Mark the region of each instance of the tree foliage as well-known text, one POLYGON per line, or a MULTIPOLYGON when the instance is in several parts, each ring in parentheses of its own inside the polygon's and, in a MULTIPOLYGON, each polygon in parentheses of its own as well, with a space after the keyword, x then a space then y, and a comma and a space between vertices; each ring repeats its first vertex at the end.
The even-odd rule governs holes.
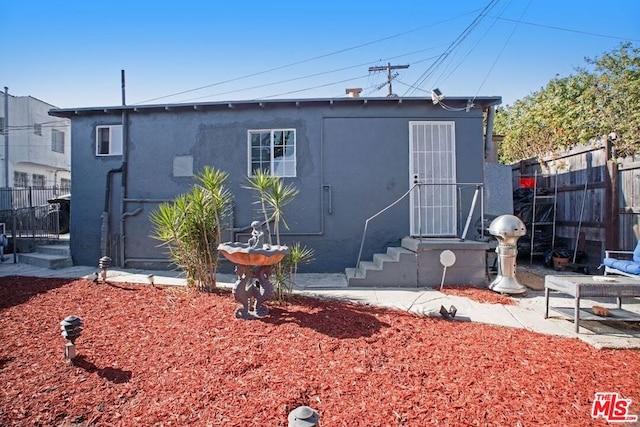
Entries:
POLYGON ((623 43, 618 48, 595 59, 585 58, 588 67, 577 68, 576 73, 567 77, 556 76, 542 89, 497 111, 494 130, 505 137, 499 148, 501 162, 508 163, 560 149, 565 149, 575 144, 609 138, 613 140, 618 155, 630 155, 640 152, 640 48, 629 43, 623 43))

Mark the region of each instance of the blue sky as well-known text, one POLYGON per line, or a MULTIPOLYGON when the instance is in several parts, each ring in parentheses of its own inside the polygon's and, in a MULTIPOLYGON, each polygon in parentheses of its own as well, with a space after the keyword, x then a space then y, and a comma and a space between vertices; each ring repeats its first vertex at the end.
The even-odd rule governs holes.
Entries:
POLYGON ((507 105, 541 88, 556 75, 567 76, 575 72, 575 67, 586 66, 585 57, 594 58, 617 48, 625 40, 640 46, 640 0, 487 0, 305 1, 212 1, 184 0, 177 2, 133 0, 67 0, 62 2, 5 0, 1 9, 0 38, 3 42, 0 69, 0 87, 8 86, 10 95, 30 95, 62 108, 121 105, 120 69, 126 71, 126 100, 128 104, 220 101, 248 99, 343 97, 347 87, 363 87, 362 96, 386 96, 385 73, 368 73, 369 66, 408 65, 393 82, 393 91, 400 96, 430 96, 431 89, 438 87, 447 96, 501 96, 507 105), (471 27, 486 7, 485 15, 471 27))

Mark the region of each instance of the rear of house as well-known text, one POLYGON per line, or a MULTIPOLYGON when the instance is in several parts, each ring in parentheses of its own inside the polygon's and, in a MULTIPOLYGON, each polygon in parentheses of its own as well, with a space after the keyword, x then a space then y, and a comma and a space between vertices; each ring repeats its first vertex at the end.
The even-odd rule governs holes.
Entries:
MULTIPOLYGON (((315 250, 314 262, 303 267, 306 272, 339 272, 357 263, 365 220, 401 199, 371 222, 362 251, 363 260, 400 243, 405 236, 460 237, 473 201, 475 186, 455 183, 485 183, 485 154, 490 138, 485 140, 484 119, 500 101, 500 97, 448 98, 447 110, 425 98, 360 98, 221 102, 211 103, 105 107, 51 110, 50 114, 71 119, 74 202, 72 206, 71 251, 75 265, 95 265, 100 257, 108 254, 117 266, 128 268, 170 268, 168 255, 151 236, 153 228, 148 216, 161 204, 189 191, 194 184, 194 176, 207 165, 229 173, 227 185, 234 195, 234 210, 227 238, 246 242, 249 223, 258 218, 253 193, 243 187, 254 170, 265 169, 297 187, 301 192, 286 209, 287 230, 282 233, 285 243, 299 242, 315 250), (416 184, 453 184, 421 187, 408 191, 416 184)), ((480 219, 480 206, 471 212, 472 225, 480 219)), ((477 232, 471 229, 469 239, 477 232)))

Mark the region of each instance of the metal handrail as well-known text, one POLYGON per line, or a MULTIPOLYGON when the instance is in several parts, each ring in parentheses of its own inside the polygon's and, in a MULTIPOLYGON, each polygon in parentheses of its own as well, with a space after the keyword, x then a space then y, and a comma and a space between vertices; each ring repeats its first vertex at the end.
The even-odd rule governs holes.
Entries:
MULTIPOLYGON (((475 186, 476 189, 465 227, 463 241, 466 235, 471 217, 476 205, 478 190, 484 187, 484 183, 415 183, 412 187, 396 200, 366 220, 356 265, 356 270, 359 268, 367 232, 369 222, 388 210, 406 197, 417 186, 436 185, 475 186)), ((484 225, 484 192, 481 192, 481 220, 484 225)), ((422 221, 419 217, 419 225, 421 228, 422 221)), ((417 194, 420 198, 420 193, 417 194)))

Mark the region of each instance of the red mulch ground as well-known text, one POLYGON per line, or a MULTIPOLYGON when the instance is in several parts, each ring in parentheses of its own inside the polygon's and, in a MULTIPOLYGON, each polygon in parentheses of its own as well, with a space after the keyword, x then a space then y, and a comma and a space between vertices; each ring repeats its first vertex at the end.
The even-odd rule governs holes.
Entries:
POLYGON ((271 315, 261 320, 245 321, 233 319, 236 304, 229 292, 206 294, 126 284, 95 284, 90 281, 8 277, 0 279, 0 380, 3 390, 0 399, 0 425, 39 426, 287 426, 287 414, 298 405, 310 405, 321 414, 321 426, 424 426, 429 425, 472 426, 582 426, 607 424, 601 419, 591 420, 591 407, 595 391, 615 391, 632 400, 631 414, 640 414, 640 351, 599 351, 578 340, 547 336, 525 331, 464 322, 453 322, 336 301, 296 298, 292 305, 271 305, 271 315), (76 342, 78 356, 72 366, 63 359, 64 340, 60 334, 60 320, 73 313, 84 319, 84 333, 76 342))
POLYGON ((470 286, 444 287, 441 291, 439 285, 434 289, 436 289, 448 295, 452 295, 464 297, 483 303, 507 305, 516 305, 516 301, 512 297, 505 295, 496 293, 486 288, 482 288, 470 286))

